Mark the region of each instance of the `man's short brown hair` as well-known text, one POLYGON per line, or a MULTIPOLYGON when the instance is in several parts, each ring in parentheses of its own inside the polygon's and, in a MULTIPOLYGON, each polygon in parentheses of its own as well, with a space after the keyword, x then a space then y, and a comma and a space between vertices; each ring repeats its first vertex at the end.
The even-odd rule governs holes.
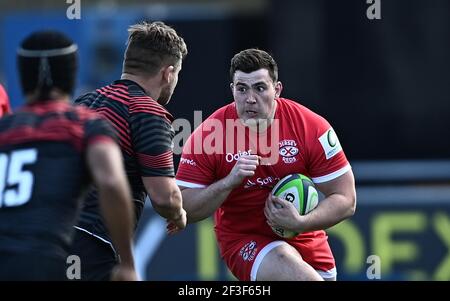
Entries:
POLYGON ((238 53, 232 58, 231 62, 230 73, 231 81, 233 81, 235 72, 239 70, 246 73, 250 73, 256 71, 260 69, 267 69, 272 80, 275 82, 278 80, 278 68, 277 64, 271 55, 264 51, 256 48, 250 48, 242 51, 238 53))
POLYGON ((123 72, 133 74, 140 74, 153 75, 157 73, 163 65, 175 65, 187 55, 187 48, 183 38, 180 37, 174 29, 159 21, 151 23, 144 22, 130 26, 128 30, 129 35, 127 43, 127 48, 125 52, 123 72))

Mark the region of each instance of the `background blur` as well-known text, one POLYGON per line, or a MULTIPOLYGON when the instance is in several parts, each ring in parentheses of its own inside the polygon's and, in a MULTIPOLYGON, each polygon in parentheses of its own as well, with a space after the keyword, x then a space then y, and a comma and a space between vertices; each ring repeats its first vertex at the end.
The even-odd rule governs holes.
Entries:
MULTIPOLYGON (((142 20, 162 20, 172 26, 184 37, 189 49, 175 94, 168 108, 176 118, 185 118, 193 121, 194 110, 202 110, 203 119, 218 108, 231 101, 228 70, 231 57, 240 50, 251 47, 259 47, 272 53, 279 65, 284 97, 296 100, 327 118, 337 132, 346 153, 353 166, 357 182, 358 206, 356 216, 328 231, 337 262, 339 280, 368 280, 367 270, 374 262, 367 256, 376 255, 381 259, 381 280, 450 280, 450 117, 450 2, 446 0, 381 0, 381 19, 369 20, 366 13, 370 5, 364 0, 322 0, 136 1, 80 1, 80 19, 69 20, 66 13, 75 0, 10 1, 0 0, 0 81, 8 91, 14 109, 23 103, 16 71, 15 52, 21 40, 34 30, 46 28, 60 29, 69 35, 79 44, 81 67, 76 95, 119 79, 128 26, 142 20)), ((220 258, 210 220, 190 226, 185 232, 174 237, 165 236, 165 223, 147 207, 136 240, 136 253, 139 270, 145 280, 233 280, 220 258)))

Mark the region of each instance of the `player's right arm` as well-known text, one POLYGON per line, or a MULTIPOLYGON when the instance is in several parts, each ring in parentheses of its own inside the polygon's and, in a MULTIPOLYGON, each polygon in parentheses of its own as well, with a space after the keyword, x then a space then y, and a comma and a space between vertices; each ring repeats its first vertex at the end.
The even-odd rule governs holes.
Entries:
POLYGON ((248 155, 246 156, 241 156, 231 171, 226 177, 215 182, 203 188, 191 188, 180 185, 181 192, 183 197, 183 205, 187 213, 188 219, 188 223, 196 222, 204 219, 212 215, 221 205, 231 192, 235 188, 242 184, 243 180, 254 175, 256 169, 259 164, 259 157, 256 155, 248 155))
POLYGON ((163 109, 158 107, 151 99, 148 102, 136 101, 130 106, 130 123, 132 143, 140 172, 142 181, 148 194, 153 207, 158 214, 167 219, 168 223, 174 227, 175 232, 186 228, 186 213, 182 207, 182 198, 181 193, 174 179, 174 173, 172 143, 174 132, 170 122, 170 118, 163 114, 163 109))
POLYGON ((143 177, 142 179, 146 189, 151 199, 153 207, 158 214, 167 219, 172 228, 170 232, 172 234, 185 228, 187 220, 186 212, 182 207, 182 195, 179 188, 176 183, 174 178, 170 177, 143 177))

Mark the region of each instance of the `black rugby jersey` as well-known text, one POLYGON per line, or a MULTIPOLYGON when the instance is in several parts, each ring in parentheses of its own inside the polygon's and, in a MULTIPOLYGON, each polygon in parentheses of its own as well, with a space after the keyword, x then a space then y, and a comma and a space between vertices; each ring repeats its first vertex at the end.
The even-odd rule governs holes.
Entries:
POLYGON ((86 161, 86 148, 91 143, 98 143, 104 140, 116 139, 114 131, 107 121, 87 109, 75 106, 63 101, 49 101, 27 105, 16 113, 0 119, 0 251, 15 252, 40 252, 50 256, 66 257, 74 232, 73 226, 76 222, 83 194, 91 181, 89 170, 86 161))
MULTIPOLYGON (((173 117, 168 111, 145 93, 144 89, 134 82, 129 80, 119 80, 109 85, 95 90, 76 99, 75 103, 88 107, 103 116, 111 122, 118 136, 124 160, 125 169, 132 192, 135 206, 135 223, 136 227, 142 212, 147 194, 141 177, 162 176, 174 177, 172 142, 174 135, 172 125, 173 117)), ((98 195, 94 187, 87 195, 77 228, 92 234, 110 243, 110 239, 99 211, 98 195)))

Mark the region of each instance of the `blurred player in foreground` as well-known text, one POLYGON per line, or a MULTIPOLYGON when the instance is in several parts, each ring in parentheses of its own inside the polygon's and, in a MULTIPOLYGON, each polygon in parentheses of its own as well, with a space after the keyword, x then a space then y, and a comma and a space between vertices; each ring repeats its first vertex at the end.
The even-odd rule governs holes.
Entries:
POLYGON ((74 89, 77 66, 77 46, 62 33, 51 31, 41 31, 32 34, 24 40, 18 51, 18 62, 23 91, 27 100, 26 105, 15 113, 0 119, 0 280, 67 280, 66 274, 68 250, 73 237, 75 224, 81 204, 82 195, 92 182, 98 188, 102 212, 116 247, 121 256, 121 260, 113 275, 113 280, 136 280, 132 250, 132 205, 130 189, 126 180, 121 156, 112 127, 97 115, 84 108, 70 105, 70 96, 74 89))

